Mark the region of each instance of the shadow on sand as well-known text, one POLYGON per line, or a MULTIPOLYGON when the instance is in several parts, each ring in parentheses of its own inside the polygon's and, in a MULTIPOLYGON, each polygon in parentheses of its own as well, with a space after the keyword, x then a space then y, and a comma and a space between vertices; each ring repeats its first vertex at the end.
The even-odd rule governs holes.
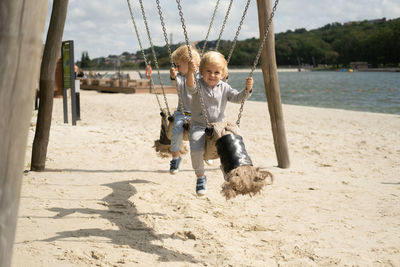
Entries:
POLYGON ((93 228, 80 229, 75 231, 68 231, 58 232, 56 236, 43 240, 49 242, 67 238, 76 237, 100 236, 110 239, 113 244, 120 245, 127 245, 133 249, 152 254, 157 254, 160 262, 178 261, 187 262, 198 263, 192 256, 165 248, 162 246, 153 244, 151 242, 168 238, 179 238, 169 235, 161 235, 155 234, 153 229, 149 227, 139 220, 138 216, 165 216, 159 213, 138 214, 134 204, 128 199, 138 192, 132 184, 149 183, 147 180, 130 180, 117 182, 103 185, 112 189, 112 193, 103 198, 104 203, 99 203, 108 207, 108 210, 81 208, 75 208, 67 209, 54 207, 48 210, 59 213, 53 218, 61 218, 73 213, 94 214, 98 214, 100 217, 108 220, 119 229, 116 230, 93 228))

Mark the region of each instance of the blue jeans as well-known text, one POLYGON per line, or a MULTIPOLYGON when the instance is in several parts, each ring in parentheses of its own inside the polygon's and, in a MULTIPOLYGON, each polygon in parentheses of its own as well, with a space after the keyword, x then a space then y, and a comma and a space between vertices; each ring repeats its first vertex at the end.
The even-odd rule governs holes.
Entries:
MULTIPOLYGON (((183 137, 184 127, 183 129, 184 119, 183 115, 181 111, 176 110, 174 113, 174 123, 172 131, 171 142, 171 151, 174 152, 179 152, 182 143, 183 137)), ((190 116, 186 115, 185 116, 186 119, 189 123, 190 119, 190 116)))

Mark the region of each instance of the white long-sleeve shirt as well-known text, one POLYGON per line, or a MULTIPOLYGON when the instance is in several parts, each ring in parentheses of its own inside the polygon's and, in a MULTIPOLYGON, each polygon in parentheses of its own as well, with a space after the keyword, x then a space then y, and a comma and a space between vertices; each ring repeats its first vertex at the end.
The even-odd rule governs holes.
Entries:
POLYGON ((172 84, 176 83, 175 84, 176 86, 179 91, 178 97, 180 96, 182 100, 181 99, 183 106, 183 111, 181 109, 180 103, 178 100, 178 105, 177 110, 182 111, 180 112, 186 112, 191 113, 191 107, 192 95, 187 91, 186 80, 186 75, 181 75, 178 73, 175 79, 176 80, 172 80, 172 84))
MULTIPOLYGON (((210 123, 223 121, 225 118, 225 111, 227 102, 241 103, 242 100, 246 100, 251 95, 246 88, 239 92, 235 89, 225 82, 221 80, 217 85, 212 88, 207 85, 201 77, 198 81, 199 83, 199 90, 203 99, 204 103, 207 113, 208 119, 210 123)), ((187 90, 192 94, 192 101, 191 108, 192 114, 190 123, 207 126, 202 115, 202 109, 200 101, 200 95, 197 91, 196 86, 191 87, 187 86, 187 90)))

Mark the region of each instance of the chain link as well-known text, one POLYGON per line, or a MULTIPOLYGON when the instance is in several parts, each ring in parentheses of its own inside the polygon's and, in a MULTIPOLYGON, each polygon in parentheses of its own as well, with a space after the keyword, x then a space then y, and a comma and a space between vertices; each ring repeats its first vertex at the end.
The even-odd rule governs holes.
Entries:
POLYGON ((228 64, 229 64, 231 57, 235 48, 240 31, 247 13, 248 8, 250 4, 251 0, 248 0, 245 7, 242 17, 235 35, 233 43, 228 56, 227 63, 228 64))
MULTIPOLYGON (((265 22, 264 27, 264 35, 255 59, 251 70, 249 74, 249 78, 253 76, 254 69, 255 70, 262 52, 262 50, 266 41, 272 22, 274 16, 276 11, 279 0, 275 0, 274 7, 273 5, 272 11, 268 20, 265 22)), ((239 127, 240 126, 240 122, 243 110, 244 104, 244 99, 241 103, 241 106, 239 111, 238 118, 236 123, 239 127)), ((268 18, 267 15, 266 18, 268 18)))
POLYGON ((144 21, 148 37, 151 47, 152 52, 154 59, 155 64, 157 71, 158 76, 164 99, 165 104, 167 109, 168 115, 169 116, 171 116, 170 110, 168 104, 168 103, 165 92, 164 87, 161 76, 157 58, 156 54, 152 40, 149 29, 148 24, 143 5, 142 0, 139 0, 140 5, 142 14, 144 21))
POLYGON ((218 51, 219 46, 222 36, 224 30, 227 22, 227 20, 229 16, 233 1, 234 0, 230 0, 230 3, 224 19, 220 33, 216 44, 215 50, 218 51))
MULTIPOLYGON (((168 50, 171 66, 171 68, 175 67, 172 59, 172 54, 167 34, 163 16, 159 0, 156 0, 158 12, 159 13, 160 21, 162 26, 165 42, 168 50)), ((184 114, 184 108, 183 104, 181 90, 180 92, 178 84, 176 81, 176 88, 178 96, 178 100, 180 109, 183 115, 184 124, 186 124, 189 122, 186 120, 186 116, 184 114)))
MULTIPOLYGON (((195 74, 194 79, 195 87, 199 96, 200 102, 202 109, 202 116, 206 123, 206 127, 210 129, 211 125, 208 119, 207 113, 204 102, 201 90, 200 90, 196 75, 195 74)), ((178 7, 180 17, 182 26, 184 33, 186 44, 188 48, 188 52, 191 59, 192 59, 192 55, 190 46, 187 32, 183 15, 182 8, 180 2, 180 0, 176 0, 178 7)))
MULTIPOLYGON (((130 0, 127 0, 128 7, 130 12, 131 19, 135 30, 136 35, 143 58, 145 62, 145 65, 148 66, 148 61, 143 48, 139 34, 135 21, 133 13, 130 2, 130 0)), ((158 94, 155 94, 160 110, 161 113, 163 113, 163 110, 160 101, 158 97, 158 94)), ((154 83, 152 78, 150 75, 150 81, 152 88, 156 88, 154 86, 154 83)))
POLYGON ((172 54, 168 39, 165 25, 160 4, 160 1, 158 0, 156 0, 157 6, 158 11, 162 28, 163 29, 163 33, 165 41, 168 51, 171 64, 171 67, 174 67, 172 59, 172 54))
POLYGON ((213 22, 215 18, 216 13, 220 0, 217 0, 216 6, 215 6, 214 10, 210 23, 207 34, 206 35, 205 39, 201 53, 201 57, 203 55, 205 50, 208 39, 210 33, 211 27, 212 29, 213 22))

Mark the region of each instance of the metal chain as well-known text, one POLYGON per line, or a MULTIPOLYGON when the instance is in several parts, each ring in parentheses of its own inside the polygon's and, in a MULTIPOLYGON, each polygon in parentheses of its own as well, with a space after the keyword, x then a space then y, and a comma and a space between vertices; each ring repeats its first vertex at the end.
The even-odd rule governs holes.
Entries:
POLYGON ((156 67, 161 88, 168 114, 168 116, 171 116, 170 110, 169 108, 167 99, 165 93, 164 87, 161 76, 157 58, 156 54, 152 40, 150 33, 146 16, 142 1, 143 0, 139 0, 140 5, 142 14, 144 21, 148 38, 150 43, 153 56, 156 67))
MULTIPOLYGON (((132 9, 130 4, 130 0, 127 0, 127 2, 129 9, 131 18, 135 31, 137 38, 141 51, 146 66, 148 66, 148 61, 146 56, 144 52, 143 46, 142 46, 140 37, 138 31, 135 21, 132 9)), ((163 113, 163 110, 160 101, 158 97, 158 94, 155 94, 158 104, 160 108, 160 112, 163 113)), ((154 89, 154 83, 152 78, 150 75, 150 82, 154 89)))
POLYGON ((158 11, 162 28, 163 29, 163 33, 165 41, 168 51, 171 64, 171 67, 174 67, 172 59, 172 52, 169 43, 168 39, 165 25, 160 4, 160 1, 158 0, 156 0, 157 6, 158 11))
POLYGON ((201 57, 204 53, 208 39, 212 26, 216 13, 220 0, 217 0, 216 6, 215 6, 214 10, 210 23, 207 34, 206 35, 205 39, 201 53, 201 57))
POLYGON ((215 49, 217 52, 219 47, 219 46, 221 38, 222 38, 222 35, 226 25, 227 20, 229 16, 233 1, 234 0, 230 0, 230 3, 224 19, 222 26, 217 42, 215 49))
MULTIPOLYGON (((264 27, 264 35, 255 59, 251 70, 248 77, 252 77, 255 69, 257 65, 262 52, 263 47, 265 43, 269 32, 270 26, 272 24, 272 20, 275 14, 279 0, 275 0, 274 7, 273 5, 272 11, 268 20, 265 22, 264 27)), ((238 118, 236 123, 239 127, 243 109, 245 100, 242 100, 241 105, 238 116, 238 118)), ((268 18, 267 15, 266 18, 268 18)))
MULTIPOLYGON (((165 25, 159 0, 156 0, 157 6, 158 11, 162 28, 165 41, 168 50, 171 66, 172 69, 174 66, 174 64, 172 58, 172 54, 168 39, 168 38, 165 25)), ((178 96, 178 100, 181 111, 183 115, 184 124, 186 124, 188 123, 186 119, 186 117, 184 113, 184 109, 183 104, 181 90, 180 92, 178 84, 176 81, 176 88, 178 96)))
MULTIPOLYGON (((195 74, 194 79, 195 87, 199 96, 200 102, 202 109, 202 113, 204 121, 205 120, 207 129, 208 128, 211 128, 211 125, 208 119, 208 118, 204 102, 202 94, 200 89, 199 86, 196 75, 195 74)), ((182 26, 184 33, 186 44, 188 48, 188 52, 191 59, 192 59, 192 55, 190 46, 187 32, 183 15, 182 8, 180 2, 180 0, 176 0, 178 7, 180 17, 182 26)))
POLYGON ((233 43, 228 56, 227 63, 228 64, 229 64, 231 57, 235 48, 240 31, 247 13, 248 8, 250 4, 251 0, 248 0, 245 7, 243 14, 240 21, 239 26, 236 32, 233 43))

